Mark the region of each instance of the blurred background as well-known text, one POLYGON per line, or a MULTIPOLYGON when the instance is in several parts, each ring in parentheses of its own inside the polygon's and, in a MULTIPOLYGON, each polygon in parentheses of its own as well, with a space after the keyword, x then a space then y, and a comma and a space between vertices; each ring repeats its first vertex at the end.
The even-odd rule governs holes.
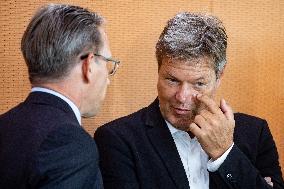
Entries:
POLYGON ((67 3, 82 6, 99 13, 107 19, 107 31, 113 56, 122 62, 118 72, 112 77, 107 96, 99 115, 94 118, 82 120, 84 128, 92 135, 99 126, 116 118, 127 115, 149 104, 156 98, 157 66, 155 58, 155 44, 167 20, 179 12, 186 11, 209 13, 219 17, 223 22, 227 30, 228 37, 228 62, 218 95, 218 99, 222 97, 233 107, 235 112, 242 112, 264 118, 268 121, 280 155, 280 160, 283 173, 284 163, 284 27, 284 0, 252 0, 248 1, 244 0, 235 1, 231 0, 161 0, 157 1, 151 0, 78 0, 69 1, 23 0, 0 0, 0 115, 25 99, 30 90, 26 66, 20 51, 20 43, 22 35, 31 17, 41 5, 49 3, 67 3))

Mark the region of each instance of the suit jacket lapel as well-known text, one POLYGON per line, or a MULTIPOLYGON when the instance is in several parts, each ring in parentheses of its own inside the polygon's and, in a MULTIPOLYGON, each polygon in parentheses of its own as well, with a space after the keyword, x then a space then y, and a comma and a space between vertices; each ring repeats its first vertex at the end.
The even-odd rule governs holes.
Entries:
POLYGON ((148 108, 148 110, 145 119, 146 126, 148 127, 147 130, 148 137, 150 141, 159 155, 164 163, 171 177, 178 188, 182 189, 189 188, 189 186, 185 171, 180 158, 176 147, 174 141, 168 128, 160 112, 158 99, 156 99, 148 108))

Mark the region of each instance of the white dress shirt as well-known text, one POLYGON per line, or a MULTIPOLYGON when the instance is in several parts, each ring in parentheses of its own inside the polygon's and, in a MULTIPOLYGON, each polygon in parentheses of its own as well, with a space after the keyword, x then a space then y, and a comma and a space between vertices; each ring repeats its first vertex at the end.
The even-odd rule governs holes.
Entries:
POLYGON ((196 137, 191 138, 187 132, 177 129, 170 124, 170 123, 166 121, 168 127, 170 131, 175 143, 185 171, 191 189, 209 189, 209 173, 207 169, 212 172, 216 171, 221 165, 224 161, 231 150, 234 144, 224 153, 221 157, 214 161, 211 158, 208 162, 208 156, 202 148, 196 137))
POLYGON ((31 90, 31 92, 36 92, 36 91, 48 93, 58 97, 64 101, 70 106, 74 113, 80 125, 81 125, 81 114, 77 106, 69 99, 63 95, 57 92, 46 88, 38 87, 33 87, 31 90))

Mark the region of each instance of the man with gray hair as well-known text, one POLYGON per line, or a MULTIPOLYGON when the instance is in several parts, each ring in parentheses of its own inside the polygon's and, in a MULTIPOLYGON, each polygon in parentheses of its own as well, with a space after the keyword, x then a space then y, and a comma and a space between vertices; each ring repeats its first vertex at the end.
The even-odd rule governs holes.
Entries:
POLYGON ((108 123, 96 130, 95 137, 101 157, 100 163, 105 189, 112 189, 117 188, 146 189, 151 188, 172 189, 176 188, 183 189, 246 189, 283 188, 283 181, 279 164, 277 150, 266 121, 256 117, 240 113, 234 113, 228 104, 223 98, 219 103, 215 102, 214 97, 221 81, 226 62, 227 35, 221 21, 213 16, 183 12, 168 21, 156 45, 156 54, 158 65, 158 98, 151 104, 135 113, 108 123))
POLYGON ((107 37, 104 28, 104 19, 96 13, 80 7, 70 5, 50 4, 39 9, 30 22, 22 38, 21 49, 28 68, 28 73, 32 88, 30 93, 24 102, 0 116, 0 189, 44 188, 73 189, 92 189, 103 188, 101 174, 98 164, 99 157, 96 145, 93 139, 81 126, 81 117, 91 117, 96 115, 104 98, 109 82, 109 76, 114 74, 120 62, 112 59, 107 37))

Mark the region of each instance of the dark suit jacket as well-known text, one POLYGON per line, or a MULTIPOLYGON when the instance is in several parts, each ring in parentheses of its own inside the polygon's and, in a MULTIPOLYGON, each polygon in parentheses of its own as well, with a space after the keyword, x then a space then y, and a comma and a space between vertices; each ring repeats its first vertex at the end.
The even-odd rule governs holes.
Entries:
MULTIPOLYGON (((160 112, 158 104, 158 99, 150 106, 130 115, 111 122, 97 129, 95 137, 101 157, 100 162, 104 185, 106 189, 135 189, 139 188, 144 189, 189 189, 188 181, 180 158, 172 136, 160 112)), ((210 189, 258 189, 271 188, 262 177, 268 176, 272 177, 275 188, 283 188, 283 181, 279 165, 276 147, 269 130, 266 121, 255 117, 237 113, 235 116, 236 125, 234 135, 234 146, 224 162, 217 171, 213 173, 209 173, 210 189)))
POLYGON ((79 124, 71 108, 66 102, 55 96, 47 93, 39 92, 32 92, 25 101, 6 113, 0 116, 0 189, 26 189, 30 188, 75 189, 84 188, 89 189, 98 188, 102 188, 101 174, 98 167, 98 155, 96 145, 94 141, 79 124))

